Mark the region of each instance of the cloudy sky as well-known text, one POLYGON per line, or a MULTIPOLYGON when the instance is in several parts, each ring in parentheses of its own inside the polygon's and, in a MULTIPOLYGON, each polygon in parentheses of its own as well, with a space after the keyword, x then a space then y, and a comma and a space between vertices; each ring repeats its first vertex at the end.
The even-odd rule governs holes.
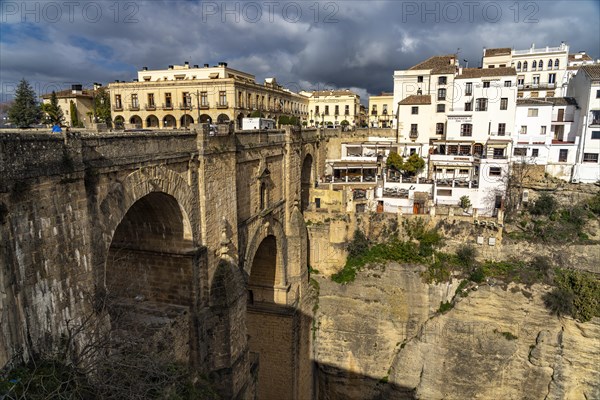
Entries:
POLYGON ((563 41, 570 45, 571 52, 585 50, 595 59, 600 58, 600 3, 595 1, 395 1, 256 1, 233 2, 211 1, 105 1, 66 0, 52 1, 1 1, 0 6, 0 102, 10 99, 16 84, 23 77, 30 81, 38 93, 68 88, 69 84, 131 80, 142 66, 156 69, 188 61, 192 64, 227 62, 229 66, 256 75, 258 81, 274 75, 279 82, 296 91, 329 88, 353 88, 365 102, 368 95, 391 90, 393 70, 407 68, 435 54, 458 53, 461 60, 468 60, 470 67, 479 66, 483 47, 511 47, 525 50, 535 43, 536 47, 557 46, 563 41))

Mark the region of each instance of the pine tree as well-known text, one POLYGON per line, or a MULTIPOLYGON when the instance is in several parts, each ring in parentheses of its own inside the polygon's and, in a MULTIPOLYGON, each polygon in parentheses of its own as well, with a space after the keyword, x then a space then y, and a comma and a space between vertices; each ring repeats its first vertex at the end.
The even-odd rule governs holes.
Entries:
POLYGON ((25 79, 22 79, 17 88, 13 106, 9 109, 8 116, 11 122, 20 128, 26 128, 38 123, 42 116, 40 107, 36 99, 36 95, 33 89, 25 79))
POLYGON ((52 91, 50 99, 50 103, 42 104, 42 110, 47 114, 46 119, 48 124, 55 125, 61 125, 63 121, 64 117, 63 111, 58 103, 58 99, 55 91, 52 91))

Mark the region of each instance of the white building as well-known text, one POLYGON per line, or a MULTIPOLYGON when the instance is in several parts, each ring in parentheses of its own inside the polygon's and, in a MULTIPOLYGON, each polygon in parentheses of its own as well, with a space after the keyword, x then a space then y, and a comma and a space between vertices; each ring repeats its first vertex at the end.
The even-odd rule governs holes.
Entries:
POLYGON ((575 98, 580 109, 580 117, 578 121, 577 131, 580 136, 579 144, 575 160, 575 165, 571 179, 574 182, 586 182, 591 183, 600 181, 600 166, 599 162, 600 146, 600 64, 594 64, 581 66, 578 72, 570 82, 568 90, 569 95, 575 98))
POLYGON ((562 42, 559 47, 549 47, 535 48, 534 43, 530 49, 518 50, 507 48, 483 49, 482 67, 483 69, 513 66, 518 74, 517 81, 519 92, 518 97, 560 97, 565 95, 566 88, 568 81, 567 68, 569 60, 569 46, 562 42))

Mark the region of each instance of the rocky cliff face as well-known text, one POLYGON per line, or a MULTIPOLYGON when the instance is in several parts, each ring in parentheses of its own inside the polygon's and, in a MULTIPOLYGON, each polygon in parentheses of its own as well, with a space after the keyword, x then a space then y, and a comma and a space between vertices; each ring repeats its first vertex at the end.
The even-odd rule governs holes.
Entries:
POLYGON ((539 285, 528 288, 513 284, 506 287, 483 285, 457 301, 455 307, 444 313, 439 313, 440 303, 453 299, 459 281, 448 284, 425 284, 420 277, 423 267, 392 264, 360 272, 355 282, 343 287, 324 277, 317 277, 321 287, 319 305, 315 323, 315 358, 319 365, 318 392, 320 399, 583 399, 600 398, 600 321, 596 319, 582 324, 573 320, 549 315, 540 297, 550 288, 539 285))

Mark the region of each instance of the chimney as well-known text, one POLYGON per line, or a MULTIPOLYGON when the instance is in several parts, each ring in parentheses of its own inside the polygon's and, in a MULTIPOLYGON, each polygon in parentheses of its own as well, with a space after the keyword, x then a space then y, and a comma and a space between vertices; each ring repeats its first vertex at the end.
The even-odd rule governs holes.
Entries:
POLYGON ((227 67, 227 63, 225 62, 220 62, 217 64, 221 67, 227 67))
POLYGON ((195 68, 199 68, 199 65, 196 64, 192 67, 195 68))
POLYGON ((145 65, 142 69, 143 71, 147 71, 148 69, 147 65, 146 67, 145 65))
POLYGON ((73 94, 82 93, 82 85, 80 84, 72 84, 72 92, 73 94))
POLYGON ((189 69, 189 61, 185 61, 184 63, 184 67, 189 69))
POLYGON ((134 82, 138 82, 138 78, 134 78, 133 81, 134 82))
POLYGON ((205 63, 204 66, 204 68, 208 68, 209 66, 209 64, 205 63))
POLYGON ((169 65, 168 68, 170 70, 174 69, 173 68, 173 65, 169 65))

